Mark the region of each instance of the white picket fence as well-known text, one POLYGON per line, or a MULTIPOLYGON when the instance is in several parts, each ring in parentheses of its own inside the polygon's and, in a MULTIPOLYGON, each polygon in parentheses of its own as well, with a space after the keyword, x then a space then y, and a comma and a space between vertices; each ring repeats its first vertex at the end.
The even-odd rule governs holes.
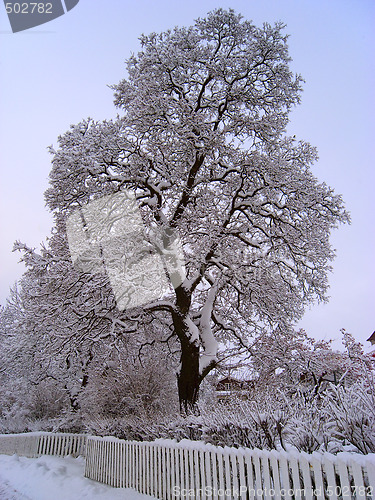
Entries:
POLYGON ((47 455, 64 456, 71 455, 75 457, 81 456, 85 454, 86 442, 87 436, 79 434, 57 433, 49 433, 35 432, 37 433, 11 434, 0 435, 0 454, 4 454, 11 455, 16 454, 27 457, 34 458, 43 455, 47 455))
POLYGON ((54 433, 30 433, 11 435, 0 435, 0 454, 17 454, 29 457, 37 457, 41 455, 86 456, 85 477, 116 487, 131 488, 162 500, 190 499, 207 500, 229 499, 254 500, 305 500, 321 499, 338 500, 375 498, 375 454, 363 455, 343 453, 337 455, 314 453, 310 455, 306 453, 225 448, 184 440, 179 443, 171 440, 159 440, 152 442, 125 441, 111 437, 96 437, 76 434, 54 433))
POLYGON ((375 486, 375 454, 362 456, 345 453, 335 455, 314 453, 310 455, 306 453, 225 448, 184 440, 179 443, 169 440, 158 440, 154 442, 131 442, 112 438, 88 437, 86 448, 86 461, 85 476, 112 486, 132 488, 160 499, 195 498, 200 500, 207 499, 284 499, 288 500, 301 499, 330 499, 373 498, 373 490, 375 486))

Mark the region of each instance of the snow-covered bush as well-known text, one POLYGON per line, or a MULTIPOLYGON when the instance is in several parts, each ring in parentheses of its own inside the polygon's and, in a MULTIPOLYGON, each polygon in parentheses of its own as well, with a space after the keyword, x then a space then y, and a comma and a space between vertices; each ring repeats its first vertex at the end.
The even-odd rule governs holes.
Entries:
POLYGON ((93 435, 106 436, 113 436, 124 440, 147 441, 152 441, 160 437, 165 437, 158 424, 150 419, 138 417, 133 415, 134 416, 114 417, 98 417, 92 416, 86 419, 85 424, 86 433, 87 432, 93 435))
POLYGON ((242 401, 238 399, 234 399, 230 404, 219 404, 210 411, 205 412, 201 415, 203 431, 202 436, 205 441, 216 445, 225 446, 232 446, 239 447, 243 446, 252 448, 275 449, 279 447, 282 441, 282 436, 284 424, 284 416, 280 411, 272 412, 254 402, 242 401))
MULTIPOLYGON (((316 451, 325 449, 325 445, 330 441, 329 435, 326 434, 327 427, 321 412, 321 406, 317 398, 313 397, 306 400, 306 398, 297 393, 292 401, 287 403, 287 412, 288 416, 287 423, 285 427, 285 439, 287 446, 291 446, 300 451, 311 453, 316 451)), ((334 451, 332 448, 328 451, 334 451)))
POLYGON ((136 416, 144 418, 161 419, 164 415, 177 414, 178 410, 178 402, 175 378, 168 368, 167 362, 160 363, 148 356, 143 364, 137 361, 120 358, 117 363, 106 364, 105 368, 97 369, 91 374, 89 383, 80 400, 80 406, 83 412, 91 416, 111 417, 117 419, 126 416, 136 416))
POLYGON ((57 417, 67 405, 67 398, 66 394, 61 387, 60 387, 55 383, 49 380, 45 380, 32 388, 29 394, 28 400, 26 405, 29 411, 30 418, 33 420, 57 417))
POLYGON ((358 451, 365 454, 370 453, 375 453, 375 394, 374 385, 368 386, 367 381, 360 381, 348 388, 331 386, 325 398, 325 405, 322 412, 327 421, 331 423, 331 428, 332 438, 336 441, 346 444, 352 445, 358 451))

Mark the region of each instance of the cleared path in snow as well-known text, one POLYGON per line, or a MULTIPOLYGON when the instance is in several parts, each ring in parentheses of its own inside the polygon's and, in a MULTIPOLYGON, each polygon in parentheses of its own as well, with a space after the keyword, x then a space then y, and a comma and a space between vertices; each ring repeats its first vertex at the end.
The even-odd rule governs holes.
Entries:
POLYGON ((130 489, 113 488, 93 481, 84 477, 84 459, 82 458, 44 456, 34 459, 24 457, 0 455, 0 500, 111 500, 149 500, 153 498, 130 489))

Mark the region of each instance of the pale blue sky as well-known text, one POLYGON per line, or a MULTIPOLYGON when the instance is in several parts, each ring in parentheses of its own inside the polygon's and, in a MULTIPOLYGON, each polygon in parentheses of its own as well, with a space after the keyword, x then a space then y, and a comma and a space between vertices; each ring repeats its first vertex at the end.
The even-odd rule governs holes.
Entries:
POLYGON ((353 220, 351 226, 342 227, 333 234, 332 242, 337 251, 331 283, 329 304, 311 307, 300 324, 315 338, 340 338, 339 330, 344 327, 363 343, 375 328, 374 308, 375 242, 374 219, 375 87, 375 0, 253 0, 224 2, 207 0, 186 2, 145 0, 131 3, 124 0, 80 0, 79 4, 67 14, 49 23, 25 32, 12 34, 4 8, 0 4, 0 151, 1 185, 0 256, 1 262, 0 303, 4 303, 10 286, 23 273, 23 266, 17 263, 20 255, 10 253, 13 243, 17 238, 35 247, 49 234, 52 222, 44 204, 43 194, 48 185, 50 157, 46 150, 48 145, 56 144, 58 135, 65 132, 69 125, 89 116, 96 119, 112 118, 116 113, 112 103, 112 91, 106 86, 117 82, 126 75, 124 60, 139 48, 138 36, 142 33, 159 32, 177 25, 189 25, 198 17, 217 7, 231 7, 256 23, 282 21, 286 23, 293 69, 306 79, 301 105, 293 113, 288 132, 317 146, 321 158, 312 170, 320 180, 325 181, 343 195, 353 220))

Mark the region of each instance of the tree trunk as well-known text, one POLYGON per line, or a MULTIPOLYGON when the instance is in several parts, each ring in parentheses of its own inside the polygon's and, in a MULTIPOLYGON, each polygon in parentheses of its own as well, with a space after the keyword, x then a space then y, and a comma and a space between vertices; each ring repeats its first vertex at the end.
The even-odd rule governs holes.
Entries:
MULTIPOLYGON (((93 355, 90 349, 87 359, 85 361, 81 360, 82 370, 82 378, 81 383, 79 389, 76 393, 72 393, 68 388, 66 383, 64 387, 68 394, 69 401, 70 403, 70 407, 73 412, 77 412, 80 408, 79 400, 79 396, 86 387, 88 383, 89 379, 88 372, 88 368, 93 358, 93 355)), ((70 356, 68 355, 66 359, 66 365, 68 371, 71 366, 70 356)))
POLYGON ((69 396, 70 408, 73 413, 75 413, 79 411, 80 409, 80 405, 78 399, 78 394, 76 394, 74 395, 69 392, 69 396))
POLYGON ((175 334, 179 340, 181 348, 181 362, 180 371, 177 376, 177 380, 180 408, 182 414, 196 413, 196 404, 198 400, 199 388, 201 382, 204 377, 200 373, 200 333, 198 328, 189 316, 189 311, 191 303, 191 293, 187 292, 181 285, 175 289, 177 301, 176 300, 177 311, 172 314, 175 334))
POLYGON ((181 342, 181 368, 177 378, 178 378, 178 392, 181 412, 185 414, 193 413, 197 402, 201 378, 199 372, 199 346, 195 345, 187 340, 181 342))

